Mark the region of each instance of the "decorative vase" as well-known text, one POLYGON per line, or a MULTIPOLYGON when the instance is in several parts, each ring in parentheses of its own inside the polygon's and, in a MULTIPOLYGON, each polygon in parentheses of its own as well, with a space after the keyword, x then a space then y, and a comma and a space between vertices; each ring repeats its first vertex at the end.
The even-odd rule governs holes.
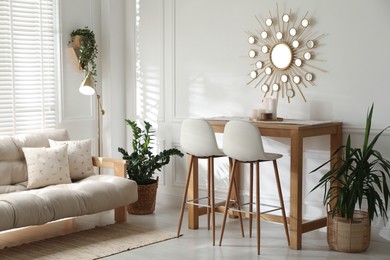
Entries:
POLYGON ((132 203, 127 206, 127 210, 129 214, 142 215, 149 214, 153 213, 155 209, 156 199, 158 184, 158 178, 155 183, 143 185, 138 185, 138 199, 139 200, 134 203, 132 203))
POLYGON ((371 224, 368 213, 363 211, 355 210, 353 219, 352 220, 337 216, 332 217, 332 213, 328 211, 327 222, 327 238, 329 246, 332 250, 351 253, 356 252, 362 252, 366 250, 369 246, 370 242, 371 228, 371 224))

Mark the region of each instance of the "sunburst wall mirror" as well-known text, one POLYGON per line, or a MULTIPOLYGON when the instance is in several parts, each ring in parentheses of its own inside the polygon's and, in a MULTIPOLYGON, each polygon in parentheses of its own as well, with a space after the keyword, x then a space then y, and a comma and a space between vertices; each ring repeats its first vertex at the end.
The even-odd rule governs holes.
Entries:
POLYGON ((251 70, 248 75, 251 79, 247 84, 256 87, 260 87, 264 97, 285 98, 290 103, 291 99, 297 96, 301 96, 305 102, 307 102, 302 89, 314 85, 315 76, 314 70, 326 72, 314 63, 321 61, 316 58, 315 50, 319 45, 319 41, 324 35, 315 36, 311 31, 312 22, 308 16, 308 12, 300 19, 290 11, 279 13, 278 3, 276 6, 276 12, 274 16, 269 10, 269 17, 262 19, 256 16, 255 18, 260 26, 253 32, 248 32, 248 42, 251 46, 248 55, 251 60, 251 70))

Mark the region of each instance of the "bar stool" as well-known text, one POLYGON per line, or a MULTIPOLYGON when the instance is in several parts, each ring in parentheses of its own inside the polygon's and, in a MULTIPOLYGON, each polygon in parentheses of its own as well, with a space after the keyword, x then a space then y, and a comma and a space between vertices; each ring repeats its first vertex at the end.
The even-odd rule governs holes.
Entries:
POLYGON ((210 212, 212 217, 212 233, 213 245, 215 245, 215 207, 214 184, 214 158, 226 156, 218 147, 213 129, 207 121, 200 119, 187 119, 182 122, 180 141, 182 150, 189 155, 189 161, 187 178, 181 206, 180 216, 177 234, 179 238, 181 228, 185 204, 189 204, 207 207, 208 225, 208 229, 210 229, 210 212), (207 197, 199 198, 195 198, 190 201, 187 200, 188 191, 194 159, 208 159, 207 184, 207 197), (200 201, 206 199, 207 199, 207 203, 200 203, 200 201))
MULTIPOLYGON (((286 217, 282 193, 279 176, 277 164, 276 160, 282 157, 280 154, 264 153, 261 135, 257 127, 252 124, 253 123, 242 121, 230 121, 225 125, 223 140, 223 150, 226 155, 233 160, 233 164, 231 171, 229 186, 221 230, 219 246, 221 246, 225 227, 227 214, 229 210, 238 211, 241 215, 241 212, 245 212, 249 214, 250 235, 251 237, 252 221, 252 215, 256 215, 257 245, 257 251, 260 256, 260 214, 272 212, 281 209, 283 222, 288 244, 290 244, 286 217), (273 163, 275 176, 279 198, 280 206, 276 206, 266 205, 272 209, 270 209, 265 212, 260 212, 260 173, 259 162, 273 161, 273 163), (246 205, 249 204, 249 210, 246 211, 239 207, 236 209, 229 207, 229 202, 233 187, 237 190, 238 189, 235 179, 237 173, 237 169, 240 163, 250 163, 250 194, 249 203, 240 205, 246 205), (256 197, 255 210, 253 210, 253 170, 253 164, 256 164, 256 197)), ((237 192, 237 204, 240 204, 237 192)))

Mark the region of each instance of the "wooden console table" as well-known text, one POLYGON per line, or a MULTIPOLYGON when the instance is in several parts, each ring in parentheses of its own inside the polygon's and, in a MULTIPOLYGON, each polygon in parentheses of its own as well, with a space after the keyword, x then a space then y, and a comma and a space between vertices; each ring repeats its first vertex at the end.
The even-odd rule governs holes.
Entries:
MULTIPOLYGON (((336 122, 306 121, 290 120, 285 120, 281 122, 252 122, 260 129, 262 136, 290 138, 291 151, 290 170, 290 214, 289 218, 290 234, 290 247, 294 249, 302 249, 302 234, 322 227, 326 226, 326 218, 323 218, 311 221, 304 221, 302 218, 302 185, 303 175, 302 171, 303 163, 303 142, 304 138, 317 136, 330 135, 330 156, 334 153, 336 149, 342 145, 342 122, 336 122)), ((198 206, 189 205, 188 210, 188 227, 191 229, 197 229, 199 225, 198 219, 200 215, 204 214, 205 210, 199 209, 198 206)), ((190 199, 198 197, 198 162, 195 162, 192 175, 188 199, 190 199)), ((223 133, 225 124, 228 122, 229 118, 224 118, 218 119, 214 118, 212 119, 207 119, 216 133, 223 133)), ((266 215, 261 218, 273 221, 281 222, 280 217, 270 215, 266 215)), ((218 211, 224 210, 219 207, 218 211)), ((334 162, 330 162, 332 167, 334 162)))

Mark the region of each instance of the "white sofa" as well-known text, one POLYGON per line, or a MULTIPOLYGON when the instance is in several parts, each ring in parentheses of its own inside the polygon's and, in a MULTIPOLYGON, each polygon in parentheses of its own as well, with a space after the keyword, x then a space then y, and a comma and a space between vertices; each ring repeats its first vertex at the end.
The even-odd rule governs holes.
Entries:
POLYGON ((137 184, 133 181, 126 178, 125 172, 126 166, 125 161, 93 157, 83 158, 85 154, 90 154, 90 140, 65 142, 69 139, 68 132, 64 129, 44 130, 38 133, 9 136, 0 136, 0 231, 33 225, 38 225, 64 218, 92 214, 108 210, 115 209, 115 221, 126 221, 126 205, 138 200, 137 184), (115 175, 94 174, 94 167, 113 168, 115 175), (58 172, 64 172, 64 176, 59 177, 53 172, 46 176, 39 167, 54 168, 58 167, 58 172), (43 159, 42 151, 55 156, 43 159), (79 146, 86 150, 81 153, 77 150, 79 146), (65 156, 67 160, 68 171, 62 169, 66 167, 65 156), (71 163, 78 161, 79 165, 73 165, 73 170, 71 163), (73 144, 73 151, 69 150, 73 144), (75 168, 76 175, 72 174, 75 168), (89 152, 87 148, 89 144, 89 152), (38 148, 33 149, 27 147, 38 148))

